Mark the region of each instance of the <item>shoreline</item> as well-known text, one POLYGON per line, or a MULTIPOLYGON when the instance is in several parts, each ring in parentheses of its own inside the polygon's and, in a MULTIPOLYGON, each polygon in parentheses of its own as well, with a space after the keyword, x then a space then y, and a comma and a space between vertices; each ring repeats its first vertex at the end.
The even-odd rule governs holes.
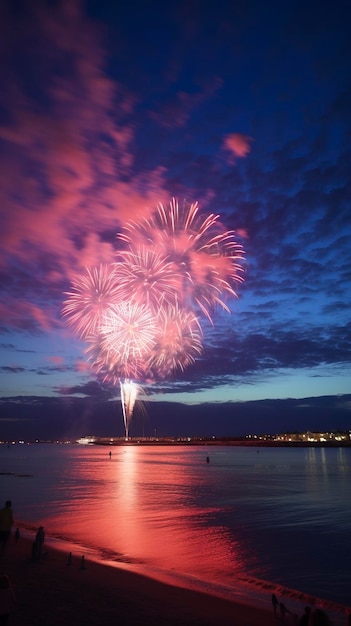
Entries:
POLYGON ((257 626, 261 625, 272 626, 275 622, 272 609, 265 611, 249 605, 234 603, 209 595, 163 583, 125 569, 110 566, 73 555, 70 564, 65 553, 44 543, 44 554, 38 562, 31 559, 32 541, 21 537, 16 545, 12 537, 0 565, 2 572, 9 575, 16 595, 16 601, 9 621, 12 626, 31 626, 35 624, 55 626, 70 624, 77 626, 99 626, 103 623, 116 623, 136 626, 142 623, 161 626, 199 625, 216 626, 220 621, 223 626, 257 626))
POLYGON ((119 447, 138 446, 138 447, 147 446, 155 447, 162 446, 187 447, 213 447, 224 446, 229 447, 272 448, 332 448, 336 449, 341 448, 351 448, 351 439, 343 440, 317 440, 313 441, 293 440, 274 440, 270 438, 265 439, 227 438, 185 437, 165 437, 163 438, 130 436, 127 440, 125 437, 103 436, 89 436, 77 439, 67 440, 22 440, 0 441, 0 446, 3 445, 8 448, 14 445, 69 445, 92 446, 119 447))
POLYGON ((333 626, 346 625, 349 608, 333 605, 329 602, 309 597, 310 603, 306 602, 306 596, 294 590, 290 590, 262 581, 238 579, 237 597, 226 596, 212 586, 200 589, 195 580, 184 586, 184 579, 177 584, 175 575, 155 576, 154 572, 146 572, 124 563, 106 561, 84 551, 82 547, 48 537, 44 545, 44 556, 38 561, 32 561, 32 545, 36 532, 22 531, 19 542, 15 543, 13 534, 0 563, 1 573, 8 574, 13 585, 17 599, 10 622, 14 626, 30 626, 36 624, 55 626, 70 624, 90 626, 114 619, 129 626, 156 623, 160 626, 197 625, 217 626, 219 622, 224 626, 271 626, 278 624, 271 605, 271 595, 273 591, 285 605, 288 611, 283 621, 287 626, 295 624, 302 614, 306 603, 320 607, 328 613, 333 626), (257 595, 255 600, 255 583, 257 595), (53 608, 57 614, 53 615, 53 608))

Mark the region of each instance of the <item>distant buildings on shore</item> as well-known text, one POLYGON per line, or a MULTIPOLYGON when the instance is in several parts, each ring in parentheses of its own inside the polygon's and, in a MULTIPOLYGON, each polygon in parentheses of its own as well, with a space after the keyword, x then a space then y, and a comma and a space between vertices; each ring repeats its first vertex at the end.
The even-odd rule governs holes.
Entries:
POLYGON ((315 445, 322 446, 351 446, 351 429, 350 431, 306 432, 271 434, 250 434, 238 437, 155 437, 131 437, 127 440, 123 437, 100 437, 92 435, 82 437, 78 439, 46 440, 37 439, 28 441, 22 439, 6 441, 0 440, 0 445, 5 443, 8 447, 13 444, 27 444, 44 443, 67 444, 96 445, 105 445, 109 446, 124 445, 198 445, 257 445, 276 446, 300 445, 311 446, 315 445))
POLYGON ((152 445, 258 445, 311 445, 351 445, 351 431, 346 431, 314 432, 308 431, 303 433, 255 434, 249 434, 244 436, 232 437, 155 437, 131 437, 127 440, 123 437, 106 437, 88 436, 82 437, 74 442, 83 445, 118 445, 129 444, 152 445))
POLYGON ((263 441, 301 443, 351 443, 351 431, 344 431, 314 432, 309 431, 302 433, 285 433, 273 435, 247 435, 246 439, 262 440, 263 441))

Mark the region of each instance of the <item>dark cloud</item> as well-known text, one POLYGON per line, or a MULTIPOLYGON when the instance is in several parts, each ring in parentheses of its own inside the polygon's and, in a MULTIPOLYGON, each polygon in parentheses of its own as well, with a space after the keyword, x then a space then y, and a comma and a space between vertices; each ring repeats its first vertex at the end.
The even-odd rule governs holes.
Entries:
POLYGON ((11 373, 15 374, 21 372, 21 374, 24 370, 24 368, 20 367, 2 366, 0 369, 4 372, 11 373))
MULTIPOLYGON (((328 431, 349 429, 350 419, 351 395, 327 396, 318 398, 254 401, 242 403, 204 403, 200 405, 186 405, 174 403, 148 402, 138 406, 131 427, 131 436, 186 437, 221 437, 240 436, 248 434, 275 434, 283 432, 328 431)), ((98 397, 93 403, 90 399, 69 397, 63 398, 20 397, 0 399, 1 413, 7 417, 0 417, 0 422, 3 440, 18 439, 52 439, 77 438, 88 435, 120 437, 124 436, 123 419, 119 401, 108 401, 98 397)))
POLYGON ((90 397, 94 397, 105 398, 114 397, 115 395, 109 387, 100 385, 97 381, 89 381, 88 383, 74 386, 70 387, 61 387, 56 390, 60 395, 65 396, 73 396, 78 395, 90 397))

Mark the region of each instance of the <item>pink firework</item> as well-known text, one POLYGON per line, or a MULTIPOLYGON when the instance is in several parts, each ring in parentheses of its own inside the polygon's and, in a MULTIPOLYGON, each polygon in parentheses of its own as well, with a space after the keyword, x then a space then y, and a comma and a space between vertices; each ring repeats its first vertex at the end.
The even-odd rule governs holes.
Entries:
POLYGON ((90 344, 87 353, 95 368, 107 378, 120 380, 126 378, 137 378, 144 369, 149 355, 154 346, 157 329, 155 317, 149 308, 144 305, 135 305, 129 302, 122 302, 117 305, 112 305, 105 313, 99 328, 99 333, 88 337, 90 344))
POLYGON ((128 300, 136 304, 143 303, 155 312, 162 306, 167 305, 174 305, 177 300, 177 295, 181 287, 181 277, 176 266, 173 262, 170 262, 158 251, 145 246, 141 246, 136 249, 125 251, 119 253, 120 261, 115 264, 115 275, 118 285, 118 291, 119 295, 122 300, 128 300))
POLYGON ((143 375, 147 367, 149 356, 154 345, 157 328, 156 319, 149 308, 143 305, 134 305, 129 302, 122 302, 118 305, 112 305, 105 313, 99 330, 99 334, 88 337, 90 345, 86 351, 94 369, 102 376, 104 381, 120 384, 121 401, 125 430, 126 440, 129 436, 129 427, 139 387, 131 379, 137 379, 143 375))
POLYGON ((229 311, 225 299, 236 295, 235 286, 243 281, 243 269, 242 264, 244 256, 243 248, 235 239, 233 231, 226 231, 219 221, 219 215, 211 214, 204 218, 199 215, 199 208, 197 203, 181 207, 173 198, 168 208, 160 203, 149 219, 145 218, 139 222, 128 222, 120 238, 128 243, 132 249, 133 244, 151 246, 176 266, 182 278, 182 300, 186 308, 197 306, 206 317, 211 320, 211 311, 218 305, 229 311))
POLYGON ((115 353, 102 348, 101 340, 97 335, 90 343, 85 352, 92 367, 104 383, 105 381, 113 385, 119 384, 125 380, 138 380, 143 376, 145 368, 144 363, 139 359, 133 359, 131 358, 127 361, 122 362, 115 353))
POLYGON ((200 216, 197 202, 181 208, 174 198, 168 207, 159 204, 149 218, 128 222, 119 237, 129 248, 118 253, 118 261, 112 265, 88 269, 72 281, 72 289, 67 295, 62 312, 79 336, 89 343, 86 353, 93 367, 104 380, 120 385, 122 407, 127 438, 138 388, 132 380, 165 378, 174 370, 183 370, 195 361, 202 351, 202 334, 198 314, 203 314, 211 321, 212 311, 218 306, 228 311, 227 299, 236 296, 236 286, 243 281, 243 268, 244 252, 233 231, 226 231, 215 214, 200 216))
POLYGON ((160 310, 158 318, 158 325, 159 331, 156 337, 156 342, 150 358, 149 364, 151 375, 157 378, 162 378, 167 376, 173 371, 178 369, 183 370, 195 361, 202 351, 202 333, 197 316, 193 312, 180 309, 177 304, 175 307, 164 308, 160 310))
POLYGON ((105 313, 100 329, 100 334, 102 337, 102 348, 116 353, 121 362, 127 361, 130 359, 140 359, 145 357, 150 351, 155 343, 154 339, 156 332, 156 320, 151 310, 143 304, 137 305, 127 301, 122 302, 118 305, 112 305, 105 313))
POLYGON ((101 265, 96 268, 85 268, 85 272, 76 276, 72 281, 72 291, 64 293, 69 297, 64 302, 62 313, 68 320, 78 335, 83 338, 97 333, 103 318, 104 313, 110 306, 118 301, 117 285, 114 270, 114 265, 101 265))

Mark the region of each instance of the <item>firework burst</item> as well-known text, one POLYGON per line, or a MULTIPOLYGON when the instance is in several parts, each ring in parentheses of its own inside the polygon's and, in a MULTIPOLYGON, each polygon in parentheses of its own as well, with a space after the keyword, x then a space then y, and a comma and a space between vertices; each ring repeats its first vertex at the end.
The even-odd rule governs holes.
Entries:
POLYGON ((63 302, 64 306, 62 310, 63 316, 67 317, 68 321, 78 335, 83 339, 98 332, 103 317, 107 308, 118 301, 117 285, 113 265, 101 265, 96 268, 85 268, 85 272, 81 274, 77 274, 72 281, 72 291, 64 293, 69 297, 63 302))
POLYGON ((236 241, 234 231, 226 231, 219 221, 219 215, 211 214, 204 219, 198 214, 199 208, 197 203, 193 203, 188 207, 184 206, 180 208, 177 200, 173 199, 167 208, 160 203, 149 218, 145 218, 138 222, 128 222, 119 237, 132 247, 134 242, 156 249, 174 265, 181 280, 181 285, 178 291, 178 298, 187 309, 195 307, 211 321, 213 309, 218 305, 229 311, 226 301, 228 297, 236 296, 236 286, 243 281, 243 269, 242 265, 244 254, 242 246, 236 241))
POLYGON ((160 310, 158 318, 158 325, 159 331, 156 337, 156 342, 150 358, 149 367, 154 378, 163 378, 169 375, 174 370, 183 370, 191 364, 195 362, 196 357, 198 357, 202 350, 202 333, 198 318, 193 312, 180 309, 178 305, 171 308, 164 308, 160 310))
POLYGON ((136 360, 144 358, 154 346, 154 339, 156 332, 156 322, 155 317, 150 309, 143 304, 139 305, 124 301, 117 305, 112 305, 106 312, 100 327, 100 334, 102 338, 102 350, 106 349, 110 353, 114 353, 119 360, 123 363, 129 360, 136 360))
POLYGON ((120 261, 115 264, 115 275, 118 286, 118 291, 119 295, 122 300, 128 300, 136 304, 142 303, 149 307, 155 314, 163 305, 173 305, 176 303, 179 291, 181 287, 181 277, 175 264, 169 261, 161 254, 157 250, 148 248, 144 245, 139 247, 135 250, 123 251, 119 253, 120 261))
POLYGON ((118 252, 117 263, 87 270, 73 279, 71 291, 67 292, 62 312, 77 334, 88 343, 86 354, 96 372, 104 380, 120 385, 121 401, 127 439, 138 387, 133 381, 164 378, 176 370, 183 370, 195 361, 202 351, 202 334, 199 317, 204 314, 212 323, 212 313, 218 305, 228 311, 227 299, 236 296, 237 285, 243 281, 243 266, 244 252, 233 231, 226 231, 219 221, 219 215, 211 213, 204 218, 200 216, 198 203, 180 206, 174 198, 168 207, 159 204, 149 218, 128 222, 118 236, 129 248, 118 252))
POLYGON ((135 305, 129 302, 122 302, 117 305, 112 305, 104 314, 97 333, 87 337, 89 344, 86 353, 94 369, 102 376, 104 381, 108 380, 114 382, 131 378, 138 379, 143 373, 147 365, 148 357, 155 344, 155 339, 157 331, 156 319, 149 308, 144 305, 135 305))

